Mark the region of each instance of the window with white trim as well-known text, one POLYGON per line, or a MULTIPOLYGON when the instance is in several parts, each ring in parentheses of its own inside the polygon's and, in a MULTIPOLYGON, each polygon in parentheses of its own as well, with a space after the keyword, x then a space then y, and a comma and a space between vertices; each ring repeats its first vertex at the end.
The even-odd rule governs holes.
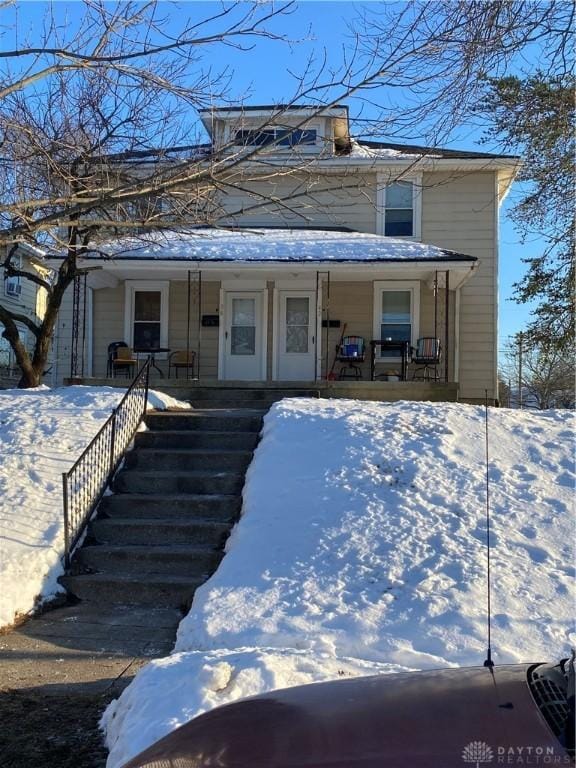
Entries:
POLYGON ((378 233, 387 237, 420 239, 421 233, 421 182, 419 178, 403 179, 387 183, 379 177, 378 182, 378 233))
POLYGON ((414 194, 412 182, 402 181, 397 181, 387 186, 385 192, 384 227, 384 235, 392 237, 412 237, 414 234, 414 194))
POLYGON ((301 129, 279 128, 271 127, 273 128, 263 128, 255 130, 240 130, 235 132, 235 143, 239 145, 263 146, 274 145, 282 147, 291 147, 303 145, 315 145, 317 142, 317 129, 301 129))
MULTIPOLYGON (((415 346, 419 333, 420 295, 420 281, 376 281, 374 285, 374 339, 398 342, 406 342, 411 346, 415 346)), ((376 351, 377 359, 388 360, 396 360, 401 358, 400 350, 382 350, 377 347, 376 351)))
MULTIPOLYGON (((6 296, 15 297, 19 297, 21 293, 21 280, 20 276, 14 276, 6 277, 5 275, 4 284, 4 292, 6 296)), ((14 255, 10 262, 12 267, 18 270, 22 270, 22 259, 20 255, 14 255)))
POLYGON ((133 348, 150 348, 167 347, 168 341, 168 315, 169 281, 160 282, 134 281, 126 281, 125 330, 126 342, 133 348))

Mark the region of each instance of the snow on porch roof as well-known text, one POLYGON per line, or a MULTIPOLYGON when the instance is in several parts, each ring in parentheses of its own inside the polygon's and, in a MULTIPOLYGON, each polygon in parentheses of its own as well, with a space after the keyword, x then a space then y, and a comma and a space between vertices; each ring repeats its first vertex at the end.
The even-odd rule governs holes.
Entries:
POLYGON ((260 228, 236 229, 197 228, 183 232, 165 231, 148 234, 140 238, 128 238, 100 244, 84 257, 88 259, 112 258, 116 260, 199 261, 222 262, 425 262, 477 261, 476 257, 469 256, 428 244, 364 233, 341 231, 260 228))

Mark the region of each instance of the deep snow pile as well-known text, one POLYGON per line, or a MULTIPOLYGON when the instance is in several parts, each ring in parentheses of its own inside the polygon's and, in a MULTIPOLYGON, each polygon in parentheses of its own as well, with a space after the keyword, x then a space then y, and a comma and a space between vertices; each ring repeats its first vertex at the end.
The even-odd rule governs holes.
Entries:
MULTIPOLYGON (((215 575, 197 591, 191 611, 180 626, 174 655, 151 663, 107 711, 104 720, 110 752, 108 767, 115 768, 160 736, 215 705, 271 689, 348 675, 482 663, 486 650, 484 418, 483 408, 453 404, 394 403, 293 399, 274 406, 266 418, 263 438, 248 472, 242 518, 228 542, 227 554, 215 575)), ((492 641, 496 663, 555 658, 576 641, 572 632, 573 520, 571 509, 574 481, 572 413, 562 412, 533 413, 491 409, 492 551, 494 623, 492 641)))
MULTIPOLYGON (((56 578, 63 572, 60 560, 63 550, 62 474, 69 469, 109 416, 125 393, 119 388, 74 386, 60 389, 39 388, 26 390, 0 390, 0 626, 12 624, 17 614, 29 613, 37 599, 46 599, 61 590, 56 578)), ((149 392, 149 405, 157 409, 188 406, 158 392, 149 392)))

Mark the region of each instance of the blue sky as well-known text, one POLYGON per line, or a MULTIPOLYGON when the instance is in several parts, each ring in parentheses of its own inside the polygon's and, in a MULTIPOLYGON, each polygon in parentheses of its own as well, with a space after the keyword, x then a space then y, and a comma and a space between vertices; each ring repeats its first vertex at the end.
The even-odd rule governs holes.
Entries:
MULTIPOLYGON (((317 65, 325 55, 330 62, 339 63, 344 48, 350 48, 353 40, 348 24, 360 10, 376 7, 377 3, 353 3, 346 0, 336 1, 305 0, 297 3, 292 13, 278 17, 269 24, 270 31, 287 36, 291 42, 281 42, 264 39, 250 40, 250 51, 241 51, 222 45, 207 47, 203 53, 202 66, 211 65, 216 71, 226 67, 230 70, 230 90, 233 97, 253 104, 289 101, 297 89, 297 81, 293 75, 303 72, 311 57, 317 65)), ((521 259, 538 255, 542 243, 537 239, 522 245, 519 236, 508 219, 507 213, 516 195, 512 191, 501 210, 500 248, 500 345, 504 344, 504 338, 524 328, 529 316, 529 307, 512 302, 513 285, 526 270, 521 259)), ((199 21, 217 13, 221 4, 214 2, 182 2, 176 7, 171 3, 163 3, 161 9, 168 18, 170 27, 177 35, 187 17, 199 21)), ((38 28, 50 4, 43 2, 19 2, 11 13, 17 13, 20 36, 30 29, 38 28)), ((453 148, 491 150, 491 145, 479 145, 480 133, 468 128, 448 144, 453 148)), ((57 18, 73 23, 80 6, 73 2, 58 2, 53 4, 57 18)), ((350 101, 351 118, 362 110, 362 118, 369 118, 377 113, 369 104, 350 101)), ((370 97, 376 102, 381 94, 372 91, 370 97)), ((2 11, 7 22, 6 11, 2 11)))

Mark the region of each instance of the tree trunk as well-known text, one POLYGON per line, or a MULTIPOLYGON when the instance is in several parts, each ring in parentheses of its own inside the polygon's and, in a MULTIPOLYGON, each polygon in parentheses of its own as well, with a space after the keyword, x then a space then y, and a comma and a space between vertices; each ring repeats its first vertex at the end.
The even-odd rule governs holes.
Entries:
POLYGON ((18 388, 31 388, 40 386, 42 382, 42 372, 35 371, 33 368, 31 368, 24 373, 23 373, 18 383, 18 388))

